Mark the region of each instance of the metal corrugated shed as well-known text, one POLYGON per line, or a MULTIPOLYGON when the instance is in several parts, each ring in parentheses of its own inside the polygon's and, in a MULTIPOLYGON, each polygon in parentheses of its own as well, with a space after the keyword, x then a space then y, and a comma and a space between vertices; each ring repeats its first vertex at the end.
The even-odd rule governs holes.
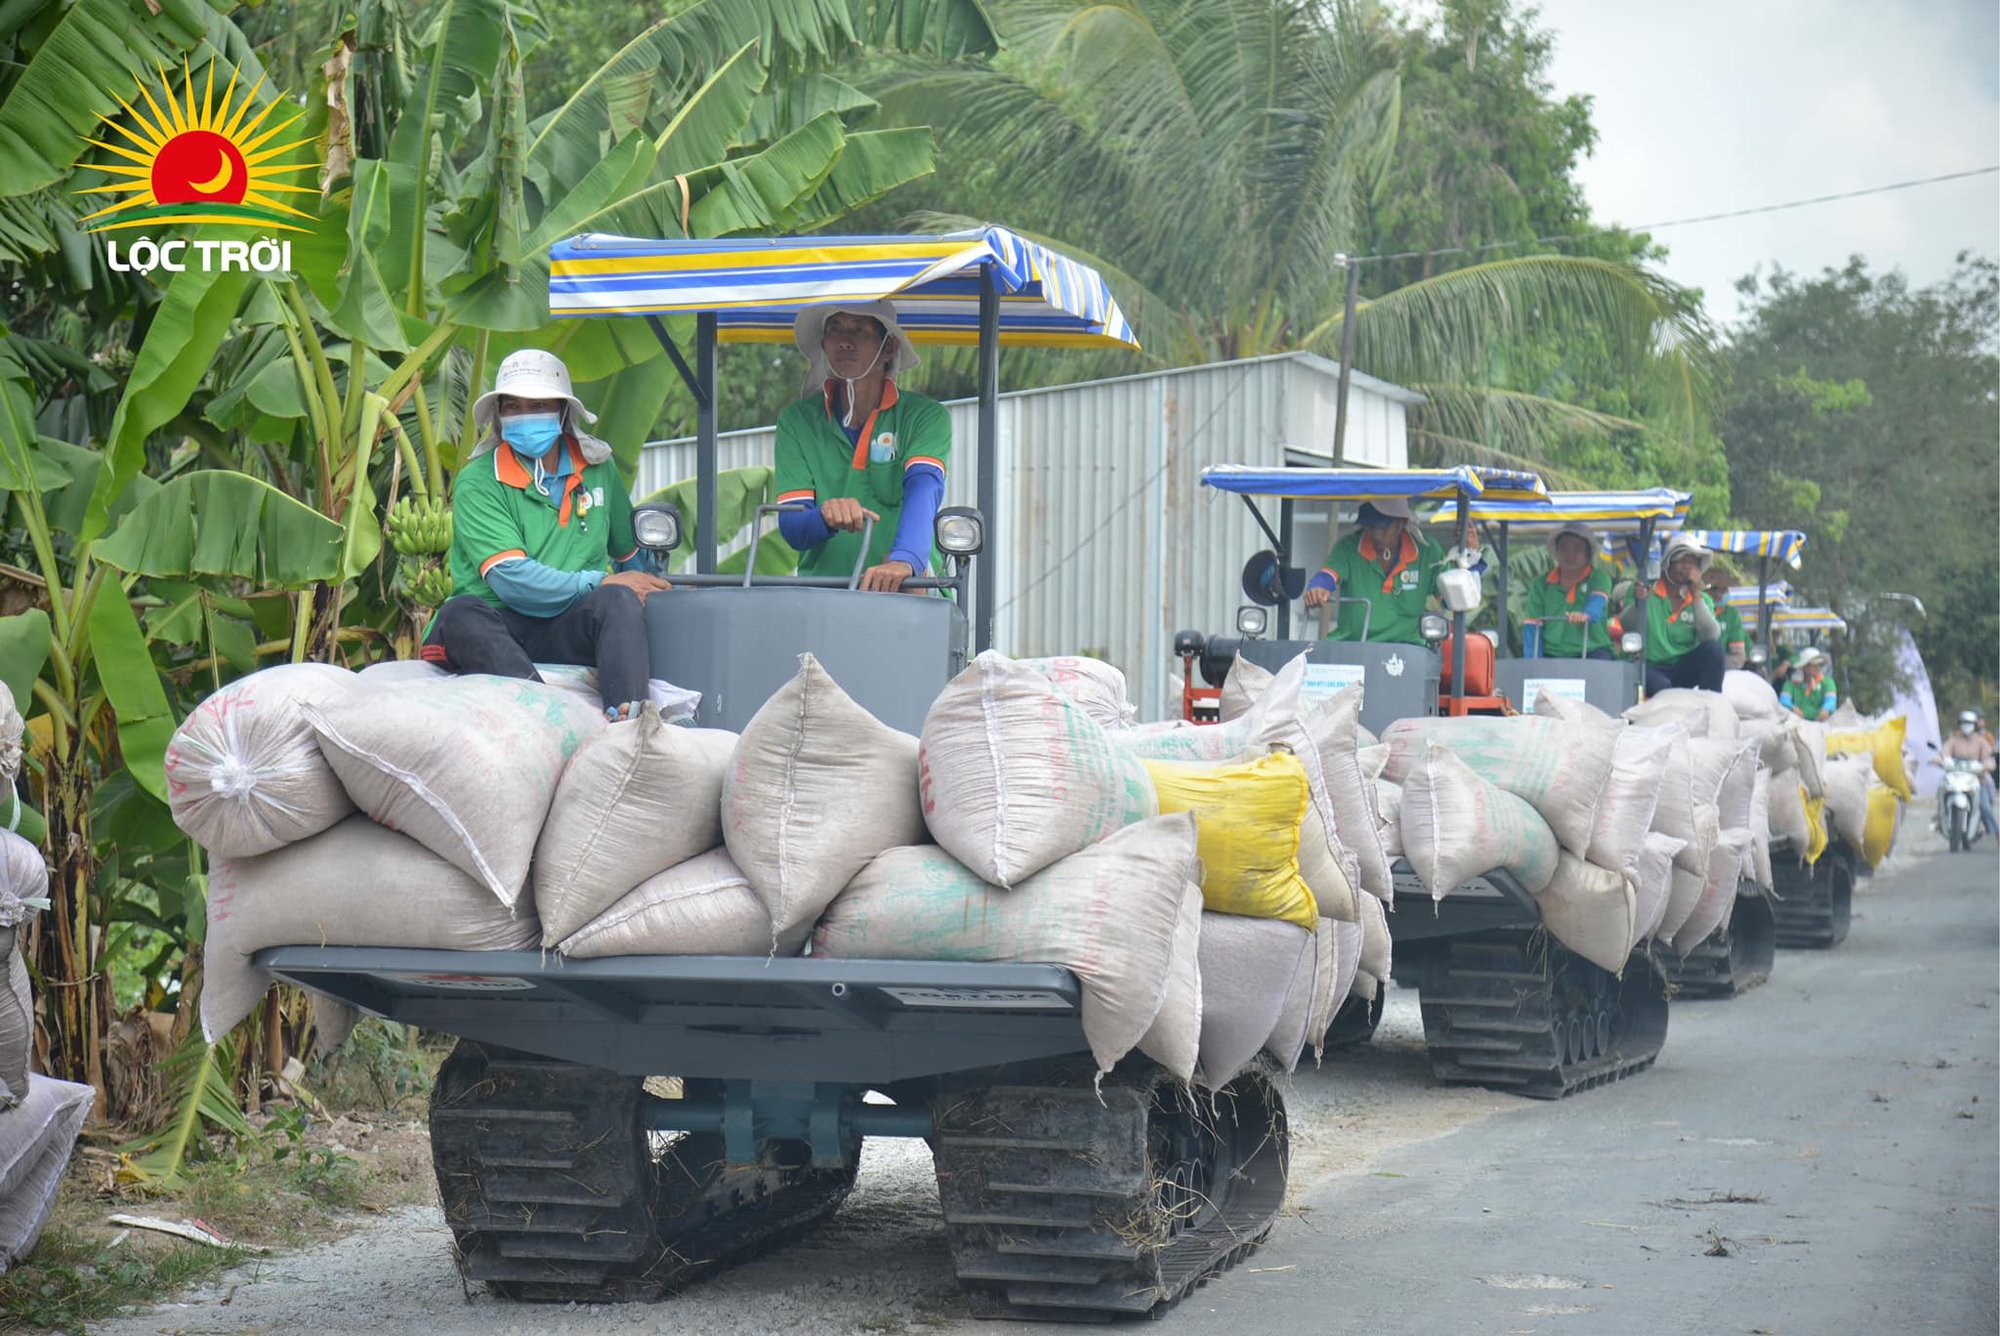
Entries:
MULTIPOLYGON (((1333 436, 1338 365, 1310 353, 1291 353, 1003 394, 998 405, 999 472, 1007 502, 989 537, 988 558, 997 561, 997 647, 1016 656, 1086 653, 1107 659, 1125 672, 1142 719, 1163 718, 1178 687, 1171 640, 1176 629, 1226 630, 1243 600, 1238 575, 1247 556, 1269 544, 1240 500, 1198 487, 1201 467, 1224 461, 1266 466, 1327 461, 1333 436)), ((1407 468, 1405 412, 1421 395, 1356 372, 1351 378, 1346 461, 1355 465, 1407 468)), ((695 448, 691 439, 648 443, 642 453, 635 492, 639 497, 693 474, 695 448)), ((973 504, 976 403, 951 402, 955 446, 947 483, 947 504, 973 504)), ((771 463, 774 431, 765 428, 723 434, 717 443, 723 469, 771 463)), ((1300 565, 1315 567, 1326 544, 1326 506, 1300 503, 1296 518, 1300 565)))

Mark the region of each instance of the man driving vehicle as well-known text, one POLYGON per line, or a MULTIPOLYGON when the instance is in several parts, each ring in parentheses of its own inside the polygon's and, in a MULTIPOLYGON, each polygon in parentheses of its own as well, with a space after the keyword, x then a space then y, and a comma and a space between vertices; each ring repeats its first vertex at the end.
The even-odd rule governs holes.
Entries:
MULTIPOLYGON (((1417 531, 1408 500, 1386 497, 1360 504, 1355 529, 1333 545, 1324 567, 1309 580, 1302 599, 1306 609, 1317 609, 1337 597, 1343 598, 1328 640, 1362 641, 1364 625, 1369 643, 1423 643, 1419 625, 1441 573, 1451 567, 1444 550, 1417 531)), ((1475 529, 1468 532, 1468 546, 1476 550, 1479 540, 1475 529)))
POLYGON ((932 529, 942 498, 952 435, 949 414, 937 400, 899 388, 896 377, 917 365, 918 356, 901 333, 894 308, 886 301, 808 307, 795 320, 795 340, 808 361, 809 394, 786 408, 776 420, 775 483, 783 538, 800 553, 799 574, 848 576, 860 555, 865 523, 874 521, 860 589, 897 592, 905 581, 938 568, 932 529))
POLYGON ((1528 587, 1524 621, 1541 626, 1541 653, 1542 657, 1612 659, 1611 640, 1606 628, 1612 584, 1609 569, 1595 560, 1596 538, 1582 526, 1566 525, 1548 540, 1553 564, 1546 578, 1528 587))
POLYGON ((575 397, 566 365, 550 352, 528 348, 509 355, 498 368, 493 389, 474 402, 472 416, 482 431, 471 458, 460 468, 453 485, 453 533, 450 557, 454 594, 436 612, 420 657, 453 671, 539 680, 535 662, 593 665, 608 718, 631 718, 648 697, 649 655, 643 613, 646 596, 671 586, 651 572, 654 558, 634 540, 631 499, 607 444, 582 430, 597 418, 575 397))

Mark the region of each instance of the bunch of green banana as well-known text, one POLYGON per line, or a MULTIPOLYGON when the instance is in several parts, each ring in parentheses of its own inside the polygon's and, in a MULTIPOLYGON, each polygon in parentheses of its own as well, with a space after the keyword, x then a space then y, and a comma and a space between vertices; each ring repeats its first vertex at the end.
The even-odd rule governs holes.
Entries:
POLYGON ((405 556, 399 563, 399 572, 402 585, 411 601, 416 605, 435 608, 442 605, 452 594, 453 586, 451 575, 447 566, 433 559, 405 556))
POLYGON ((442 501, 435 498, 417 498, 405 493, 389 511, 384 528, 394 550, 403 557, 444 553, 450 549, 452 537, 452 516, 442 501))

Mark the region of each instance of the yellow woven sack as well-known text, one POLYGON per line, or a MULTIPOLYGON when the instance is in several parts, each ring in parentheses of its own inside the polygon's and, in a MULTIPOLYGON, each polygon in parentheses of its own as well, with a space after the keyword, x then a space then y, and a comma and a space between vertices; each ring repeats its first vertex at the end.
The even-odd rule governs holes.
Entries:
POLYGON ((1202 888, 1205 908, 1215 912, 1283 920, 1316 931, 1320 912, 1299 870, 1300 825, 1310 800, 1304 765, 1291 754, 1279 753, 1249 761, 1214 764, 1143 761, 1155 784, 1161 815, 1192 811, 1197 822, 1197 853, 1202 865, 1202 888))
POLYGON ((1809 830, 1808 848, 1805 853, 1805 861, 1809 864, 1816 863, 1829 845, 1829 833, 1825 810, 1825 799, 1807 796, 1802 785, 1801 793, 1809 830))
POLYGON ((1829 731, 1826 736, 1828 757, 1863 753, 1871 757, 1876 778, 1899 798, 1907 802, 1914 797, 1905 769, 1903 753, 1907 724, 1905 717, 1896 716, 1869 730, 1829 731))
POLYGON ((1863 856, 1871 870, 1877 868, 1893 848, 1901 817, 1902 801, 1893 790, 1884 785, 1872 785, 1868 791, 1868 803, 1864 825, 1863 856))

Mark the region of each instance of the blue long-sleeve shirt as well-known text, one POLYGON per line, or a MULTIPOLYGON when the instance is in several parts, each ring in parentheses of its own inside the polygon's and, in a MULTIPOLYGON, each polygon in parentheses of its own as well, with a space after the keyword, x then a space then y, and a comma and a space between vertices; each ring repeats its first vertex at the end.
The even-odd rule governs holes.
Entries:
MULTIPOLYGON (((888 559, 907 563, 915 573, 922 574, 929 564, 935 518, 945 492, 942 472, 929 465, 916 465, 905 473, 902 505, 888 559)), ((825 543, 834 532, 823 518, 817 504, 790 507, 779 515, 779 530, 787 543, 801 551, 825 543)))

